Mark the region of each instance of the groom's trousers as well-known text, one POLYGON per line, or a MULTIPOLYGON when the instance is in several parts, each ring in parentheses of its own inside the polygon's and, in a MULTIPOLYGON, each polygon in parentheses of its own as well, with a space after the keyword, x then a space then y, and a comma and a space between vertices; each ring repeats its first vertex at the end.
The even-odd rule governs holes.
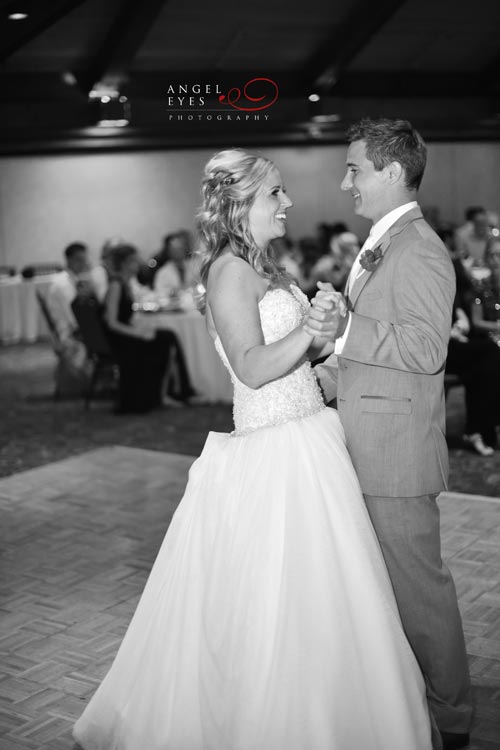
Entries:
POLYGON ((470 682, 462 625, 454 582, 450 572, 441 559, 440 514, 435 495, 401 498, 388 498, 365 495, 365 501, 388 568, 406 635, 422 670, 426 683, 429 706, 440 730, 455 733, 469 732, 472 712, 470 682))

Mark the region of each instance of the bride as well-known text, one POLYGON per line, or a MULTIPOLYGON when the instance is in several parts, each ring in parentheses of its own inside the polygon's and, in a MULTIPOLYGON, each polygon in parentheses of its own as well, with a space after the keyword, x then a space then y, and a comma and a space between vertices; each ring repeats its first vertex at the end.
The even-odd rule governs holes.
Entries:
POLYGON ((308 300, 271 258, 269 242, 285 233, 286 211, 292 206, 276 167, 268 160, 236 149, 219 152, 206 165, 203 183, 203 204, 199 219, 204 247, 202 273, 207 289, 207 325, 234 384, 234 433, 210 433, 202 453, 191 468, 185 494, 173 518, 136 611, 112 667, 75 726, 74 737, 85 750, 431 750, 430 722, 422 675, 404 635, 390 583, 347 450, 337 412, 325 406, 306 354, 316 344, 308 326, 308 300))

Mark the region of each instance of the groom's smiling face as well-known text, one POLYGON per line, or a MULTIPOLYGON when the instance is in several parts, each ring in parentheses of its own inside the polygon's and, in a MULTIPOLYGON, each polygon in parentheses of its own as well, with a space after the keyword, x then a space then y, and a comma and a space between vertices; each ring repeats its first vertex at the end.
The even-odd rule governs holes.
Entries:
POLYGON ((365 141, 361 140, 352 142, 349 146, 347 154, 347 172, 341 184, 341 190, 350 192, 354 200, 354 212, 375 222, 387 213, 387 190, 388 186, 386 168, 377 171, 372 161, 367 158, 365 141))

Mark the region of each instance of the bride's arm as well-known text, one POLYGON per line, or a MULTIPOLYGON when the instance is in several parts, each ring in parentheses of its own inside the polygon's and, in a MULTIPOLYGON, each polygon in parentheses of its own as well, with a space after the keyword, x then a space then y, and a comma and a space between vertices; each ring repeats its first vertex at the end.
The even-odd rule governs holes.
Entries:
POLYGON ((308 350, 308 355, 309 359, 314 360, 329 355, 333 353, 335 348, 335 342, 322 337, 315 336, 308 350))
POLYGON ((258 304, 266 288, 262 279, 243 259, 233 258, 217 268, 212 267, 208 281, 207 300, 217 331, 232 368, 239 380, 251 388, 256 389, 265 384, 282 376, 292 369, 308 350, 314 337, 306 332, 303 324, 299 325, 283 338, 271 344, 265 344, 260 321, 258 304))

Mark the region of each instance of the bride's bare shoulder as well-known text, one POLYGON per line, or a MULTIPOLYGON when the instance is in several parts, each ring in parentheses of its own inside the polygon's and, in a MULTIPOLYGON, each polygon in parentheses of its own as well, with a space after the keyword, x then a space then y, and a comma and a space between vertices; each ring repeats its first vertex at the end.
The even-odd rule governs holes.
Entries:
POLYGON ((254 291, 257 295, 261 294, 263 288, 267 287, 267 283, 250 265, 247 261, 230 253, 226 253, 215 260, 210 269, 207 281, 207 293, 209 297, 230 291, 235 290, 239 287, 243 286, 249 291, 254 291))
POLYGON ((255 271, 247 261, 230 253, 226 253, 215 260, 210 268, 206 284, 207 292, 206 302, 207 326, 210 334, 214 339, 217 334, 214 316, 220 320, 231 318, 234 319, 240 314, 242 309, 250 307, 257 310, 259 301, 264 296, 269 283, 255 271))

